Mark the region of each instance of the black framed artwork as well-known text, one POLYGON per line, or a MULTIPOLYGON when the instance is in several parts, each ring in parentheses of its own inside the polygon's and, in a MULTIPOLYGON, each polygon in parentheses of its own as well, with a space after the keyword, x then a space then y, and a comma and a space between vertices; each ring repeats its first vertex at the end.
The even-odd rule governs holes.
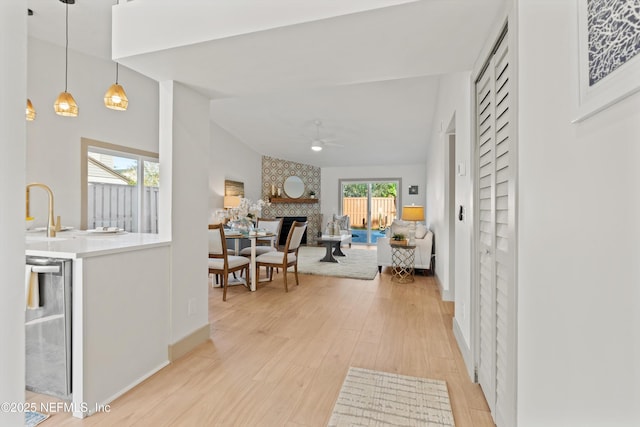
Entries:
POLYGON ((410 195, 417 195, 418 193, 418 186, 416 185, 412 185, 410 186, 408 191, 410 195))

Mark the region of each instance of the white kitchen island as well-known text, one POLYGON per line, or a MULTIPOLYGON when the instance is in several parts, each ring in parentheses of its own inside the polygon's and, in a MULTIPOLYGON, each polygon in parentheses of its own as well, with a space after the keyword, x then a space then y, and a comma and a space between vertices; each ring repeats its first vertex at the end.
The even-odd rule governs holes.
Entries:
POLYGON ((168 354, 170 319, 170 241, 163 240, 153 234, 124 233, 110 234, 91 234, 84 231, 59 232, 57 238, 46 238, 43 233, 26 233, 26 255, 69 259, 73 260, 72 287, 72 399, 70 409, 75 417, 82 418, 92 414, 168 364, 168 354))

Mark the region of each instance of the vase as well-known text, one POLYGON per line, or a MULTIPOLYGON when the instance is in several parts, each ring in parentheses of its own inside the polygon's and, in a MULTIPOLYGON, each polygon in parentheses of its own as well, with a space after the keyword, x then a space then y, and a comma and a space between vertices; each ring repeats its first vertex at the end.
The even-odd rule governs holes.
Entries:
POLYGON ((247 234, 254 228, 253 223, 251 219, 247 217, 242 217, 232 221, 230 223, 231 228, 240 232, 244 234, 247 234))
POLYGON ((338 224, 334 221, 327 223, 327 227, 325 231, 325 234, 330 235, 339 235, 340 233, 340 229, 338 224))

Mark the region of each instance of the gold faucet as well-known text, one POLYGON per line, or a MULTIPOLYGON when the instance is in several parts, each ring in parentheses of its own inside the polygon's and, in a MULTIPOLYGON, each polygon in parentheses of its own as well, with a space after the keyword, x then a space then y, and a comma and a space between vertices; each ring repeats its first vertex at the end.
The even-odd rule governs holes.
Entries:
POLYGON ((55 237, 57 227, 54 221, 54 198, 52 190, 46 185, 41 183, 31 183, 26 186, 26 217, 30 219, 30 210, 29 206, 30 202, 30 187, 39 187, 44 189, 48 194, 48 216, 47 237, 55 237))

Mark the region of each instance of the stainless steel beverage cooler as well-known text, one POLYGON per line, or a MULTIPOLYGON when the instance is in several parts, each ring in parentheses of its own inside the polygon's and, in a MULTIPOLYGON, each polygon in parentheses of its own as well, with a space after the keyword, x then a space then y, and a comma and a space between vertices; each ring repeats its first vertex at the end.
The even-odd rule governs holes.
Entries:
POLYGON ((39 305, 35 308, 27 308, 25 318, 26 370, 26 388, 34 392, 50 395, 66 400, 71 400, 71 295, 72 261, 67 259, 58 259, 28 256, 25 263, 31 267, 31 271, 38 274, 39 298, 39 305))

